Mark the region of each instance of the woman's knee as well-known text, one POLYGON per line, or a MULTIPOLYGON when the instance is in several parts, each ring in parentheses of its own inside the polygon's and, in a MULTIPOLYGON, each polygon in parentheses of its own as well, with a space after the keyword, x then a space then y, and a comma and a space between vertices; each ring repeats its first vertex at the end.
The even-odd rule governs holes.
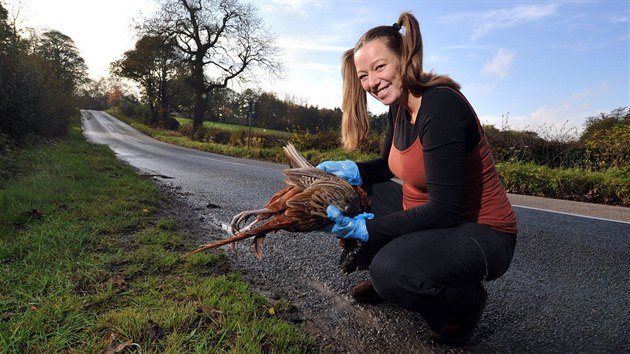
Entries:
POLYGON ((404 257, 397 257, 390 254, 386 248, 377 253, 369 267, 369 271, 374 287, 381 297, 390 300, 400 297, 401 293, 410 291, 426 283, 423 278, 423 270, 410 266, 408 260, 404 257))
POLYGON ((503 234, 499 236, 499 242, 494 243, 494 247, 490 252, 489 268, 488 275, 486 280, 494 280, 506 273, 510 266, 513 258, 516 241, 516 235, 507 235, 503 234))
POLYGON ((396 259, 391 257, 383 257, 379 252, 373 259, 369 267, 369 273, 373 284, 377 292, 382 297, 386 299, 391 298, 393 289, 399 282, 397 278, 399 275, 396 259))

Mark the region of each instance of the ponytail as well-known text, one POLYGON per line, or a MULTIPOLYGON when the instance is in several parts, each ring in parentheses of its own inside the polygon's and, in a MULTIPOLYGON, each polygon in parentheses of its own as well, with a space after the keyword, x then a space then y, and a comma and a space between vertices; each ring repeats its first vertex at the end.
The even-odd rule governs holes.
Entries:
POLYGON ((369 129, 369 115, 367 109, 367 97, 365 92, 357 75, 356 68, 354 64, 354 49, 350 49, 345 52, 342 58, 342 70, 343 84, 342 89, 343 93, 342 114, 342 141, 344 148, 348 151, 354 150, 358 147, 365 137, 369 129))
POLYGON ((424 72, 423 67, 423 43, 419 24, 416 18, 409 12, 403 12, 395 24, 405 28, 405 34, 401 35, 402 39, 402 47, 400 52, 403 86, 415 95, 419 95, 431 87, 436 86, 447 86, 457 90, 461 88, 459 84, 446 75, 439 75, 432 72, 424 72))

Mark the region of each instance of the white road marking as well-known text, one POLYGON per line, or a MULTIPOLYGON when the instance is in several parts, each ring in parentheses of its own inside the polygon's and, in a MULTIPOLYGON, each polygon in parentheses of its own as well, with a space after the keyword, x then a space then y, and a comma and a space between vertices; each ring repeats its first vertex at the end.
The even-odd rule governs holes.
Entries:
MULTIPOLYGON (((191 154, 185 154, 188 156, 197 158, 207 160, 223 163, 240 166, 243 167, 253 167, 252 165, 228 161, 221 159, 213 158, 204 156, 200 156, 191 154)), ((277 171, 277 170, 269 168, 261 167, 257 167, 255 168, 271 171, 277 171)))
POLYGON ((603 221, 630 224, 630 222, 619 220, 610 219, 591 216, 579 214, 563 212, 546 209, 531 207, 519 205, 512 205, 515 207, 527 209, 547 212, 565 215, 585 218, 603 221))

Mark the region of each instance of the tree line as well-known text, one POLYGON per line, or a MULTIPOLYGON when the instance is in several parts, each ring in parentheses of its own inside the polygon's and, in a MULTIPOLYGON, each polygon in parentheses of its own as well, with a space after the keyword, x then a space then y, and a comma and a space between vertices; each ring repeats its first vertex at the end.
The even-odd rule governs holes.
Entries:
POLYGON ((56 30, 39 31, 32 29, 20 33, 15 23, 10 20, 8 10, 0 2, 0 141, 12 140, 19 143, 30 136, 51 137, 63 136, 67 131, 70 116, 76 111, 76 100, 78 89, 87 79, 87 67, 72 39, 66 35, 56 30))

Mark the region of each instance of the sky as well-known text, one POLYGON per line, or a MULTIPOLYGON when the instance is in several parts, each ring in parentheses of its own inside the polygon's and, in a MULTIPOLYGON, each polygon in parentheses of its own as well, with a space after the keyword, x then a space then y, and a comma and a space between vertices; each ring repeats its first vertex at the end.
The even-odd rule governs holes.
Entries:
MULTIPOLYGON (((402 1, 304 0, 240 0, 251 2, 258 10, 258 15, 274 35, 283 55, 279 59, 285 66, 284 78, 280 79, 259 78, 259 90, 277 93, 281 99, 289 95, 321 108, 341 107, 340 57, 345 50, 353 47, 360 36, 371 27, 393 24, 402 11, 410 11, 419 19, 424 43, 424 69, 451 76, 462 85, 462 90, 475 109, 482 123, 507 128, 536 131, 543 135, 566 131, 581 132, 587 117, 609 112, 616 108, 629 106, 630 94, 630 0, 562 0, 554 1, 430 0, 402 1)), ((85 60, 93 80, 108 75, 108 65, 133 47, 136 39, 132 24, 155 11, 154 0, 22 0, 19 26, 41 29, 55 29, 71 37, 85 60)), ((388 108, 370 98, 369 109, 374 113, 382 113, 388 108)), ((8 6, 21 0, 1 0, 8 6)))

